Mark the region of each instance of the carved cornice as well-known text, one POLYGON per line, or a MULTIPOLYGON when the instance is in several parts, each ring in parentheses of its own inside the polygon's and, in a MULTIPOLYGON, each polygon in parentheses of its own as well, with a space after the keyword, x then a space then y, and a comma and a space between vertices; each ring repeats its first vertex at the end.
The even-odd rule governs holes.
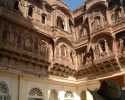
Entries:
POLYGON ((71 76, 73 76, 74 77, 76 73, 76 71, 72 69, 68 66, 60 65, 62 64, 55 63, 53 66, 53 68, 51 68, 49 73, 51 74, 49 75, 54 75, 67 78, 71 76))

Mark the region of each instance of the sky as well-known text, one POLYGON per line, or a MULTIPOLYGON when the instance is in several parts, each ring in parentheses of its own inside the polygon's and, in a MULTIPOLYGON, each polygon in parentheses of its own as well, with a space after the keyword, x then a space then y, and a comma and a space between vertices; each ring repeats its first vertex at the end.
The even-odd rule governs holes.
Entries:
POLYGON ((65 3, 69 6, 70 10, 74 11, 72 10, 74 10, 81 5, 84 0, 64 0, 65 3))

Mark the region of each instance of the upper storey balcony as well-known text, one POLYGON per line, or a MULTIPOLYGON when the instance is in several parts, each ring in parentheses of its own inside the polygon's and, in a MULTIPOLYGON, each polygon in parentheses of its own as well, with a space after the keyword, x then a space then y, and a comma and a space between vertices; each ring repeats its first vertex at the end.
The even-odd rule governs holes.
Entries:
POLYGON ((53 60, 53 66, 50 71, 51 74, 54 75, 63 77, 67 78, 72 76, 73 77, 75 76, 76 64, 76 58, 75 54, 71 48, 71 47, 67 45, 63 42, 60 43, 56 46, 53 60))

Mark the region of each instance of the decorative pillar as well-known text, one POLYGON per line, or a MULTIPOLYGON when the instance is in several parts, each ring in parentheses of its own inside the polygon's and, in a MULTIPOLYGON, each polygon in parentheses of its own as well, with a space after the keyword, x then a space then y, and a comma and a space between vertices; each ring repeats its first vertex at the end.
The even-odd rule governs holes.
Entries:
POLYGON ((91 34, 92 32, 92 28, 91 23, 92 23, 90 19, 90 15, 88 14, 87 13, 88 20, 89 30, 91 34))
POLYGON ((105 47, 106 53, 109 57, 109 48, 108 44, 106 40, 104 40, 105 42, 105 47))
POLYGON ((100 55, 104 52, 103 51, 100 44, 98 44, 100 55))
POLYGON ((115 57, 117 63, 120 69, 121 71, 122 69, 118 56, 119 54, 117 53, 119 53, 117 41, 116 40, 114 35, 113 40, 113 49, 112 50, 115 57))
POLYGON ((122 50, 123 40, 122 39, 119 39, 117 45, 119 47, 118 50, 120 54, 122 50))
POLYGON ((100 19, 99 25, 101 25, 101 27, 104 27, 104 23, 103 14, 102 16, 101 14, 100 19), (101 22, 101 23, 100 24, 100 22, 101 22))
POLYGON ((108 24, 111 25, 112 24, 111 15, 110 11, 108 10, 106 10, 106 16, 108 24))

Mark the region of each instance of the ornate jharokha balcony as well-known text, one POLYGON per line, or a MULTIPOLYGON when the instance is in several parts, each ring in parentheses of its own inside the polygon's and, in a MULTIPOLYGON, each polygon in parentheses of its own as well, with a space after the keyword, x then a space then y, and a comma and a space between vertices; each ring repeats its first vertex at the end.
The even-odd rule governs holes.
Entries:
POLYGON ((107 55, 106 54, 101 57, 97 57, 97 59, 92 60, 94 61, 88 61, 92 63, 87 63, 87 64, 82 66, 82 70, 81 68, 77 73, 77 78, 82 78, 87 76, 89 78, 95 78, 97 76, 108 74, 118 72, 120 71, 120 68, 117 62, 114 54, 110 53, 111 54, 107 55))
POLYGON ((113 31, 117 31, 120 27, 120 29, 124 29, 125 27, 125 16, 122 16, 122 17, 118 19, 114 22, 112 26, 113 30, 113 31))

